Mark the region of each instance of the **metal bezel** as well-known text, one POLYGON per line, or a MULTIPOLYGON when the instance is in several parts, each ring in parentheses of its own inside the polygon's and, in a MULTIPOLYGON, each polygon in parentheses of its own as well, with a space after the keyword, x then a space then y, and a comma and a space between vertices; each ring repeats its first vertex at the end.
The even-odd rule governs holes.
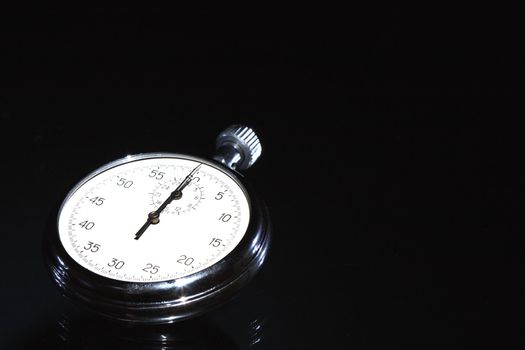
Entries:
POLYGON ((45 256, 53 278, 66 297, 80 302, 100 314, 119 321, 140 324, 153 324, 168 323, 196 316, 224 302, 234 295, 240 288, 249 282, 261 266, 267 254, 269 244, 270 226, 267 209, 240 174, 233 171, 214 161, 189 155, 174 153, 143 153, 125 157, 103 165, 83 178, 70 190, 61 204, 54 212, 45 236, 45 256), (78 188, 99 174, 111 168, 127 163, 145 159, 166 157, 187 159, 202 162, 220 170, 232 178, 243 190, 248 200, 250 209, 250 220, 246 233, 240 242, 230 253, 217 263, 203 270, 187 276, 170 280, 145 283, 121 281, 99 275, 83 267, 68 254, 60 241, 58 229, 58 218, 63 205, 78 188))

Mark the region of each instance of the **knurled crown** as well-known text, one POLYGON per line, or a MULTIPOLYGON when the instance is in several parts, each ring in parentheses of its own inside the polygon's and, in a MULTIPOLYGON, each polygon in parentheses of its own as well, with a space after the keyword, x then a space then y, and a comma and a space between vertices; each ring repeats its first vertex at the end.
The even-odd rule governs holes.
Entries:
POLYGON ((218 149, 229 144, 236 148, 240 151, 242 159, 241 158, 240 164, 236 165, 238 170, 245 169, 253 165, 262 153, 262 147, 258 137, 252 129, 246 126, 240 125, 231 125, 220 133, 217 138, 216 146, 218 149))

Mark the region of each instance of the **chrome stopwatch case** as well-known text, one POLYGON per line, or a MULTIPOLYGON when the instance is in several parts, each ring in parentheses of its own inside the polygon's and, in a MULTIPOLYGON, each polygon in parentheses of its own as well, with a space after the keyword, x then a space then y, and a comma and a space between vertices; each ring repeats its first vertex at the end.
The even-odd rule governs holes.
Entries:
POLYGON ((249 282, 261 266, 267 254, 270 236, 270 224, 267 209, 238 171, 251 166, 261 153, 261 145, 253 130, 245 126, 232 125, 217 137, 217 151, 213 160, 175 153, 151 153, 128 156, 105 165, 92 172, 74 186, 57 210, 56 219, 45 234, 45 254, 54 280, 65 296, 109 318, 134 324, 152 324, 169 323, 199 315, 228 300, 243 286, 249 282))

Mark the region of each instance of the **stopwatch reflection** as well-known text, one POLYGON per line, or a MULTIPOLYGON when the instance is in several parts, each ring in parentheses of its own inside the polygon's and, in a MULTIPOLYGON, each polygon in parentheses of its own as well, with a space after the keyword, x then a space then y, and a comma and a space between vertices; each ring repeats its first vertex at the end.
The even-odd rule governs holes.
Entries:
POLYGON ((239 345, 221 329, 204 319, 192 320, 175 324, 160 326, 127 326, 107 321, 94 316, 87 319, 80 319, 67 315, 63 315, 62 319, 58 322, 54 341, 59 349, 116 349, 120 348, 131 349, 240 349, 239 345))

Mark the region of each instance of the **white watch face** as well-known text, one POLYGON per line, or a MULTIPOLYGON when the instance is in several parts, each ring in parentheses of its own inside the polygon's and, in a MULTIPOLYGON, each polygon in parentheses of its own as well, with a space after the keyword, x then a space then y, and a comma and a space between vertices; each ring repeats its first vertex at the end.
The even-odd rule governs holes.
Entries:
POLYGON ((110 164, 92 173, 71 191, 59 211, 58 222, 59 237, 67 253, 80 265, 97 274, 113 279, 132 282, 144 282, 163 281, 187 276, 207 268, 221 260, 237 246, 246 232, 250 218, 250 210, 248 196, 242 185, 224 171, 210 163, 180 155, 160 154, 151 154, 128 157, 110 164), (175 197, 162 210, 157 220, 148 219, 148 214, 160 209, 173 192, 193 170, 192 179, 182 190, 181 198, 175 197), (137 234, 145 224, 146 228, 137 240, 137 234))

